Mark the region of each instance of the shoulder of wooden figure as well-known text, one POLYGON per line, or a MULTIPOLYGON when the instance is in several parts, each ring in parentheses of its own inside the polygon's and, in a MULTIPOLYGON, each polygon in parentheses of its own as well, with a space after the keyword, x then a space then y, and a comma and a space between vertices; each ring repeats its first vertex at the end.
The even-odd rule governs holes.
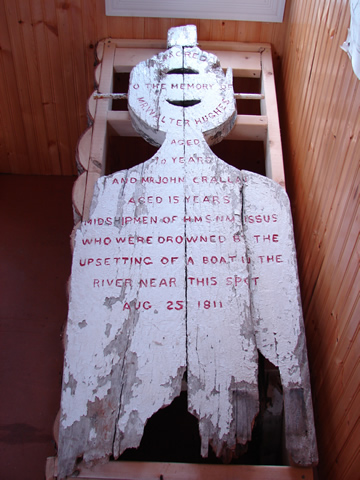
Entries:
POLYGON ((277 202, 282 206, 290 210, 290 201, 285 189, 284 190, 283 186, 276 181, 268 177, 252 172, 246 170, 242 170, 243 173, 244 187, 248 193, 254 194, 260 205, 266 205, 265 199, 273 199, 277 202), (264 200, 262 204, 260 201, 264 200))

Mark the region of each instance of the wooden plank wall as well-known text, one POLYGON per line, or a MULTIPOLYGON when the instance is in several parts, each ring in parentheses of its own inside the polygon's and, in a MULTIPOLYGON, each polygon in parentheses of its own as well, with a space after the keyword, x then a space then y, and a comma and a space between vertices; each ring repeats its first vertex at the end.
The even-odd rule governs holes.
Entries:
POLYGON ((360 82, 353 73, 349 59, 339 47, 346 37, 350 19, 349 1, 304 0, 300 2, 293 1, 288 20, 282 70, 282 95, 281 108, 286 164, 286 179, 291 198, 295 225, 301 284, 311 369, 320 461, 320 478, 330 480, 359 478, 360 466, 360 408, 359 381, 360 377, 359 292, 359 238, 360 82))
POLYGON ((169 27, 191 22, 197 24, 199 40, 268 42, 273 45, 285 156, 287 184, 292 201, 299 258, 300 275, 308 340, 320 456, 319 478, 328 480, 357 478, 360 470, 359 443, 359 349, 358 242, 360 93, 359 85, 346 55, 339 47, 345 39, 349 22, 349 2, 345 0, 287 0, 284 23, 280 24, 187 20, 106 18, 103 0, 0 0, 0 172, 32 174, 76 174, 74 156, 77 140, 87 125, 86 102, 93 89, 94 46, 100 38, 165 38, 169 27))

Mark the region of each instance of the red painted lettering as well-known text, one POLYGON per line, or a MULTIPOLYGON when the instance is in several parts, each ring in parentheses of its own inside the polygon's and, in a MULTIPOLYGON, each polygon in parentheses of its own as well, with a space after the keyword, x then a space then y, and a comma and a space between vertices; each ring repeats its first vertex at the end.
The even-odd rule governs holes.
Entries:
POLYGON ((179 301, 179 300, 175 302, 173 301, 167 301, 167 309, 170 310, 182 310, 184 307, 184 301, 179 301))
POLYGON ((152 308, 151 304, 147 301, 143 302, 138 301, 140 302, 130 302, 132 303, 125 302, 123 306, 123 311, 127 310, 131 311, 132 310, 140 310, 142 307, 144 310, 148 310, 152 308))
POLYGON ((188 277, 187 279, 191 286, 214 286, 218 284, 216 277, 201 277, 203 278, 188 277))

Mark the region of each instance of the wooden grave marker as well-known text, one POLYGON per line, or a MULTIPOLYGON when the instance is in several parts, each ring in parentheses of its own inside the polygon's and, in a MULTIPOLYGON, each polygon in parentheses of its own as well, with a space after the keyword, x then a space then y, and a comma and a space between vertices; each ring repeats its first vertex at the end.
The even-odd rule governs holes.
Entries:
POLYGON ((199 421, 202 456, 207 457, 210 443, 218 456, 230 459, 237 446, 250 440, 253 422, 258 412, 258 350, 279 369, 284 397, 286 448, 293 462, 304 467, 316 464, 317 457, 306 349, 289 201, 284 190, 272 180, 228 165, 214 155, 209 146, 219 141, 230 132, 236 117, 231 69, 225 75, 214 55, 201 51, 196 45, 195 26, 171 28, 168 38, 168 50, 138 64, 131 73, 128 103, 134 127, 150 142, 160 146, 155 156, 141 165, 100 178, 96 183, 89 217, 76 232, 70 290, 59 441, 59 479, 72 475, 78 457, 91 464, 118 456, 127 449, 139 447, 147 419, 179 395, 183 378, 187 373, 188 409, 199 421))

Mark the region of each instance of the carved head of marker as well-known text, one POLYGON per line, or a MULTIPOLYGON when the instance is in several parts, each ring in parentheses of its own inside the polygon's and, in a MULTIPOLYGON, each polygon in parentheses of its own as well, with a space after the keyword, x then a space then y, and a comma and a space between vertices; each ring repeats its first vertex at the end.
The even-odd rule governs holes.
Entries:
POLYGON ((236 117, 236 106, 232 83, 232 72, 229 68, 225 74, 220 65, 218 58, 213 54, 205 52, 197 47, 197 38, 196 27, 192 25, 170 29, 168 33, 167 50, 135 66, 131 72, 128 97, 128 106, 134 127, 146 140, 156 145, 160 145, 164 142, 166 134, 187 135, 191 131, 202 132, 208 144, 218 143, 230 132, 236 117))

